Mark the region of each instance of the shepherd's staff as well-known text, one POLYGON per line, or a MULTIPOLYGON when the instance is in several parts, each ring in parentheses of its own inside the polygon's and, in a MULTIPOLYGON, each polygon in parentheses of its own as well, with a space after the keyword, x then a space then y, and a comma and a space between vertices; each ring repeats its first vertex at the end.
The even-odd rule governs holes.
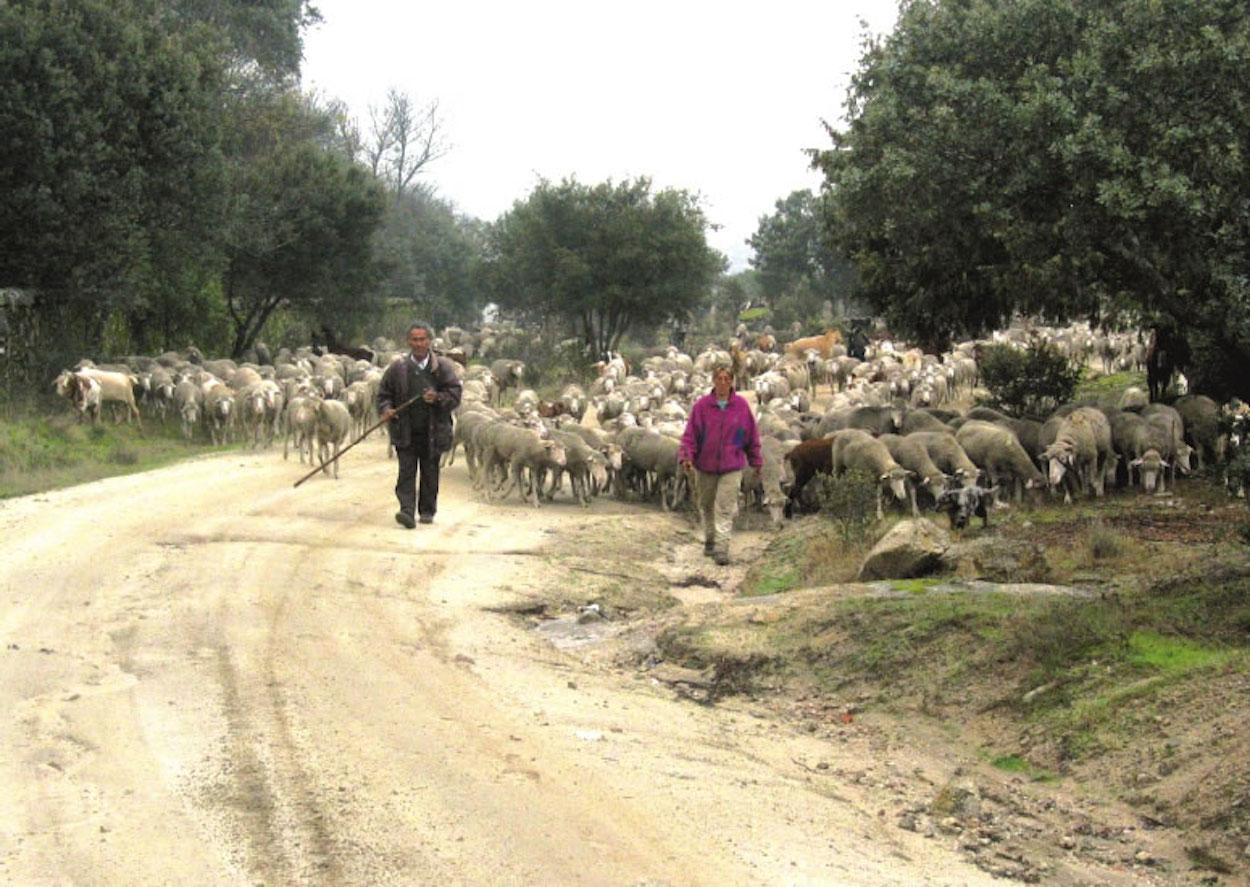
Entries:
POLYGON ((310 472, 295 482, 293 487, 297 487, 336 461, 349 450, 364 439, 375 430, 422 397, 422 395, 417 395, 397 407, 393 415, 380 420, 368 429, 359 437, 347 446, 342 449, 330 460, 320 464, 310 472))

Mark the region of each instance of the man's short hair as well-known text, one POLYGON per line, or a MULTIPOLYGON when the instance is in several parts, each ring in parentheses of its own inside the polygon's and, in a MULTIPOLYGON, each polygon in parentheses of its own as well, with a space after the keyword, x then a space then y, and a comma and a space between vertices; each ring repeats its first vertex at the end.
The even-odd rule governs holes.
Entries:
POLYGON ((733 372, 731 367, 727 364, 720 363, 712 367, 712 378, 714 379, 719 373, 723 372, 731 376, 731 380, 733 377, 733 372))
POLYGON ((433 339, 433 331, 429 324, 417 321, 409 325, 406 336, 410 336, 413 331, 417 329, 422 329, 429 338, 433 339))

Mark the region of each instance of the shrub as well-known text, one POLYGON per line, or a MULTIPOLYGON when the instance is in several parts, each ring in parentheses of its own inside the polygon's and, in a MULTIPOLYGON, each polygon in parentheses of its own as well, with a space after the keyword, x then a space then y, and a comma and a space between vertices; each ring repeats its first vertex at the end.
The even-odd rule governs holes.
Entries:
POLYGON ((1095 562, 1104 560, 1113 559, 1121 555, 1125 549, 1124 540, 1120 533, 1097 520, 1091 525, 1086 542, 1090 559, 1095 562))
POLYGON ((860 541, 875 520, 877 495, 877 480, 863 471, 849 471, 840 476, 821 475, 815 479, 817 499, 822 513, 827 515, 838 527, 845 542, 860 541))
POLYGON ((1071 399, 1080 378, 1080 367, 1070 362, 1052 346, 1039 340, 1022 351, 1006 345, 991 346, 984 349, 979 360, 979 370, 983 385, 990 391, 992 405, 1014 416, 1043 418, 1061 404, 1071 399))

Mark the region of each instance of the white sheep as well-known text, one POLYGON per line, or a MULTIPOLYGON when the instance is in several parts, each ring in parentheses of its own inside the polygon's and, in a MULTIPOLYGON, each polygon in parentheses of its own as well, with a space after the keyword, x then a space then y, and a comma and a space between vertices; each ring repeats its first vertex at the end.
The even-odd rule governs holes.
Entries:
POLYGON ((316 437, 318 458, 324 473, 330 474, 329 464, 332 460, 334 467, 333 476, 337 479, 339 475, 338 457, 344 443, 348 438, 351 427, 351 416, 345 404, 336 400, 323 400, 317 405, 316 428, 316 437))

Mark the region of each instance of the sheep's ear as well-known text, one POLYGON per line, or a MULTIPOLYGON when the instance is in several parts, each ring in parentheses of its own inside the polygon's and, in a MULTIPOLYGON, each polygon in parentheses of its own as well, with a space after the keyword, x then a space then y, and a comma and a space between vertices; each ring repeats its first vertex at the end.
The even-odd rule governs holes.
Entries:
POLYGON ((1129 462, 1129 467, 1135 468, 1140 467, 1143 463, 1143 461, 1140 457, 1129 462))

